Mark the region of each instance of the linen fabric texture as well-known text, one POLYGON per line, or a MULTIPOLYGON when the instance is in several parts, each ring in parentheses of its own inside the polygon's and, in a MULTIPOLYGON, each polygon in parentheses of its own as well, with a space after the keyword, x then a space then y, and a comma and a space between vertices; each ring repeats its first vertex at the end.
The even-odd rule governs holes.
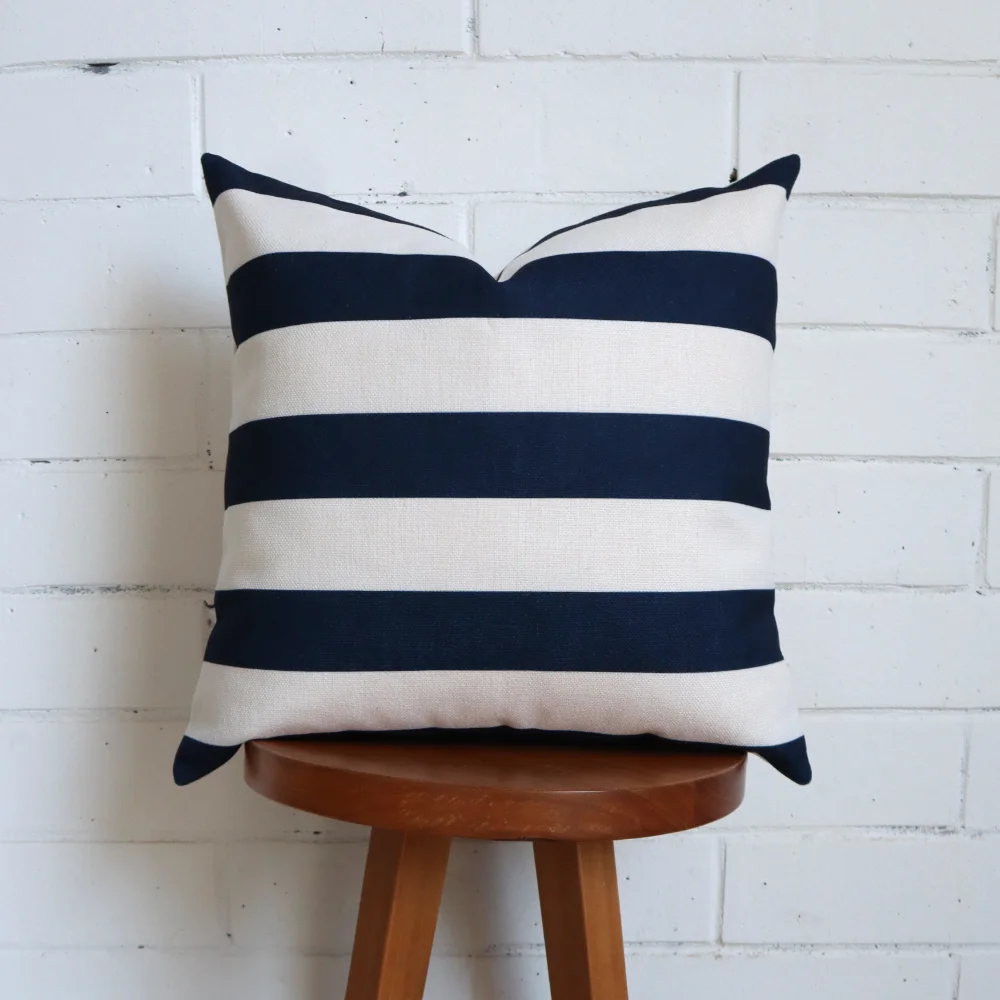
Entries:
POLYGON ((202 161, 219 231, 235 345, 222 559, 215 600, 216 613, 187 731, 175 756, 174 779, 184 785, 221 766, 246 740, 289 735, 390 733, 439 739, 721 745, 754 751, 796 782, 808 783, 811 771, 774 619, 767 478, 769 389, 777 305, 776 246, 783 211, 800 166, 787 156, 724 188, 706 188, 621 208, 547 235, 493 276, 462 245, 428 228, 294 187, 207 154, 202 161))

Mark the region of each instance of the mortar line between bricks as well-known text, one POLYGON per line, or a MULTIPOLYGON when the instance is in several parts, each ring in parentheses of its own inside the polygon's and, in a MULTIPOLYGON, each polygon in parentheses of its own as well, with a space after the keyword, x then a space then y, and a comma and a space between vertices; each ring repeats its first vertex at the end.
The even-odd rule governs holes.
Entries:
MULTIPOLYGON (((702 66, 747 69, 781 67, 835 71, 839 68, 902 75, 991 78, 1000 63, 996 58, 959 59, 870 56, 800 56, 785 54, 762 55, 758 57, 695 54, 681 55, 636 52, 604 53, 557 52, 529 54, 494 54, 480 52, 475 55, 475 63, 499 65, 534 64, 582 64, 586 65, 657 64, 670 67, 702 66)), ((262 69, 309 64, 326 69, 339 63, 373 62, 412 63, 429 66, 461 65, 473 62, 464 46, 460 49, 386 50, 367 49, 338 52, 256 53, 228 54, 215 56, 203 54, 177 57, 123 57, 110 70, 112 75, 177 68, 209 68, 262 69)), ((52 75, 87 71, 88 63, 78 60, 61 59, 14 63, 0 66, 0 76, 48 73, 52 75)))
POLYGON ((194 75, 195 87, 194 111, 192 123, 192 167, 194 182, 194 191, 199 195, 203 190, 200 157, 205 151, 206 145, 205 96, 204 73, 198 72, 194 75))
MULTIPOLYGON (((966 343, 988 343, 1000 346, 1000 329, 973 329, 966 327, 951 327, 890 324, 849 323, 777 322, 778 334, 839 334, 847 330, 870 335, 884 334, 894 338, 905 336, 939 338, 953 344, 966 343)), ((129 335, 144 336, 156 335, 163 336, 208 334, 231 336, 230 326, 214 324, 180 326, 150 324, 146 326, 100 327, 82 327, 17 331, 0 331, 0 340, 7 338, 19 339, 81 336, 96 337, 129 335)), ((448 206, 461 207, 467 205, 473 209, 483 202, 471 195, 455 195, 456 202, 449 202, 448 206)))
MULTIPOLYGON (((111 584, 83 583, 53 583, 0 586, 0 596, 39 596, 134 595, 164 596, 185 594, 209 597, 214 593, 214 587, 206 584, 155 584, 133 583, 111 584)), ((827 593, 896 593, 936 595, 977 594, 981 592, 968 585, 945 585, 837 582, 839 583, 779 582, 775 588, 780 591, 813 591, 827 593)), ((984 594, 1000 594, 1000 588, 984 588, 984 594)))
MULTIPOLYGON (((188 721, 188 706, 123 706, 107 705, 86 707, 62 706, 54 707, 0 706, 0 721, 19 721, 88 722, 111 721, 173 722, 188 721)), ((800 710, 804 717, 830 717, 845 721, 874 720, 897 721, 904 718, 918 721, 953 717, 957 720, 983 716, 991 716, 1000 713, 1000 707, 969 706, 965 707, 911 706, 907 707, 877 706, 807 707, 800 710)))
POLYGON ((185 201, 197 202, 202 200, 196 191, 183 193, 147 195, 139 194, 103 195, 12 199, 0 197, 0 209, 11 206, 28 206, 53 207, 77 204, 110 203, 170 202, 185 201))
MULTIPOLYGON (((394 207, 409 205, 446 205, 459 198, 473 198, 488 203, 560 205, 580 205, 629 202, 659 198, 680 193, 680 189, 559 190, 507 189, 453 191, 417 191, 402 199, 395 190, 330 190, 339 197, 367 205, 388 205, 394 207)), ((909 192, 796 191, 793 196, 795 206, 836 210, 870 208, 875 211, 897 211, 908 208, 918 211, 936 209, 943 213, 962 208, 971 213, 1000 205, 1000 192, 992 194, 962 194, 943 192, 922 194, 909 192)), ((117 202, 140 203, 188 201, 203 202, 200 174, 194 191, 172 194, 135 194, 99 195, 34 198, 0 198, 0 207, 25 206, 53 207, 117 202)), ((725 187, 725 179, 719 177, 717 185, 725 187)))
POLYGON ((1000 289, 998 285, 1000 281, 1000 243, 1000 212, 994 219, 991 247, 990 292, 991 322, 993 330, 1000 330, 1000 289))
POLYGON ((985 475, 982 489, 982 503, 978 535, 978 547, 976 555, 975 578, 977 587, 984 588, 989 586, 988 576, 989 521, 991 498, 991 491, 992 475, 985 475))
POLYGON ((717 907, 715 937, 719 947, 723 944, 725 906, 727 857, 727 842, 724 836, 718 839, 718 859, 717 874, 719 879, 718 894, 716 903, 717 907))
POLYGON ((476 223, 475 219, 476 211, 476 203, 470 199, 466 199, 462 205, 464 226, 463 231, 467 247, 474 252, 475 248, 475 241, 476 223))
MULTIPOLYGON (((841 957, 854 954, 874 954, 916 958, 959 951, 963 955, 981 955, 1000 956, 1000 948, 994 944, 954 944, 937 942, 924 944, 761 943, 718 946, 708 942, 686 942, 625 942, 626 955, 635 955, 719 958, 732 957, 764 958, 774 954, 798 954, 816 957, 841 957)), ((135 944, 19 944, 2 942, 0 952, 48 952, 120 955, 137 951, 135 944)), ((434 957, 470 960, 544 958, 544 946, 540 944, 517 944, 472 952, 434 949, 434 957)), ((235 944, 224 951, 227 956, 247 958, 268 954, 310 958, 348 958, 350 953, 289 945, 278 948, 235 944)), ((219 952, 219 945, 187 946, 145 944, 140 950, 166 956, 185 957, 219 952)))
POLYGON ((0 595, 7 596, 49 597, 54 596, 108 596, 117 595, 157 597, 162 596, 188 595, 210 597, 214 594, 214 586, 195 584, 98 584, 76 583, 56 583, 18 586, 0 586, 0 595))
POLYGON ((883 716, 890 716, 896 719, 902 717, 931 716, 938 717, 951 715, 962 718, 978 714, 994 714, 1000 711, 1000 707, 966 706, 932 706, 923 707, 919 706, 806 706, 799 710, 805 715, 833 715, 850 718, 869 718, 883 716))
MULTIPOLYGON (((746 942, 720 946, 711 942, 695 939, 686 939, 679 941, 624 941, 626 956, 729 957, 761 957, 779 953, 839 957, 849 954, 889 954, 901 957, 915 957, 937 954, 951 955, 957 948, 968 954, 997 954, 997 944, 925 942, 901 945, 896 943, 816 942, 746 942)), ((434 957, 454 959, 499 959, 544 958, 544 944, 518 942, 492 946, 473 951, 450 947, 434 949, 434 957)), ((297 954, 324 955, 330 957, 348 957, 337 952, 325 952, 307 948, 286 949, 297 954)))
POLYGON ((212 458, 212 393, 214 376, 211 370, 211 348, 209 336, 200 331, 197 339, 196 356, 198 360, 197 385, 193 409, 195 431, 199 448, 199 466, 202 462, 210 470, 215 471, 212 458))
POLYGON ((979 829, 961 828, 953 826, 913 826, 884 824, 879 826, 831 826, 827 825, 728 827, 723 830, 690 831, 684 834, 685 838, 695 840, 723 832, 729 841, 738 840, 742 842, 764 842, 772 844, 784 844, 805 842, 870 843, 893 843, 900 842, 925 844, 991 842, 1000 847, 1000 829, 994 828, 979 829))
POLYGON ((479 0, 464 0, 464 9, 467 21, 467 33, 470 46, 470 54, 479 60, 481 56, 480 34, 481 30, 481 13, 479 0))
POLYGON ((193 337, 209 334, 230 334, 230 328, 219 326, 161 326, 152 325, 143 327, 119 327, 79 328, 59 330, 0 331, 0 341, 6 338, 17 340, 35 338, 57 337, 68 338, 76 336, 96 338, 122 336, 146 337, 151 336, 169 336, 188 335, 193 337))
POLYGON ((919 456, 870 454, 829 454, 782 452, 776 452, 769 455, 772 461, 793 463, 798 462, 854 463, 896 465, 906 465, 989 466, 1000 464, 1000 456, 963 456, 941 455, 919 456))
MULTIPOLYGON (((964 954, 1000 955, 1000 948, 995 944, 959 944, 940 942, 906 944, 890 943, 788 943, 733 943, 717 946, 694 943, 650 942, 626 942, 626 953, 637 955, 680 955, 694 957, 765 957, 771 954, 810 954, 816 957, 829 956, 841 957, 847 954, 874 954, 904 957, 921 957, 931 954, 951 954, 958 949, 964 954)), ((518 953, 508 957, 521 957, 518 953)))
POLYGON ((88 708, 58 707, 54 708, 20 708, 0 707, 0 724, 13 721, 44 722, 82 722, 87 723, 110 722, 174 723, 188 721, 190 710, 185 706, 147 708, 139 707, 107 706, 88 708))
POLYGON ((741 81, 742 71, 738 68, 733 74, 731 138, 732 147, 731 151, 732 173, 730 177, 731 182, 739 179, 740 163, 741 100, 741 81))
MULTIPOLYGON (((158 471, 222 471, 211 462, 205 449, 187 455, 167 456, 143 455, 109 456, 86 455, 80 456, 55 456, 39 454, 0 458, 0 468, 51 466, 53 471, 71 468, 77 471, 107 472, 109 467, 125 472, 158 471)), ((961 456, 943 455, 921 456, 867 454, 832 454, 776 452, 769 455, 772 462, 790 464, 805 462, 834 464, 870 464, 892 466, 945 466, 974 469, 985 472, 1000 470, 1000 456, 961 456)))
POLYGON ((134 846, 216 847, 220 848, 241 847, 296 847, 311 846, 329 848, 343 847, 347 848, 367 844, 367 837, 351 840, 340 838, 332 839, 324 835, 270 836, 258 838, 239 838, 223 832, 217 836, 184 838, 179 836, 151 838, 137 837, 129 840, 75 839, 51 837, 46 839, 36 834, 32 840, 11 840, 0 838, 0 856, 4 847, 32 846, 36 845, 89 847, 108 846, 118 847, 134 846))
MULTIPOLYGON (((722 834, 730 841, 763 844, 835 843, 840 844, 881 843, 937 844, 942 843, 970 844, 984 841, 1000 847, 1000 828, 960 829, 956 827, 868 826, 785 825, 781 826, 729 827, 690 831, 683 834, 684 839, 693 842, 711 838, 714 842, 722 834)), ((0 846, 40 844, 87 845, 175 844, 180 845, 206 844, 275 845, 355 845, 367 843, 368 832, 348 838, 326 831, 310 834, 307 827, 299 832, 268 833, 257 836, 243 836, 225 831, 185 836, 182 832, 154 832, 147 835, 124 836, 119 829, 111 836, 100 837, 56 831, 33 830, 12 835, 0 834, 0 846)))
POLYGON ((937 326, 852 324, 819 324, 779 322, 776 325, 778 335, 790 333, 805 336, 822 334, 841 335, 847 330, 853 330, 866 336, 881 335, 897 340, 906 337, 936 339, 952 345, 957 344, 980 344, 985 343, 995 346, 1000 346, 1000 330, 965 328, 950 328, 937 326))
POLYGON ((875 582, 854 582, 848 581, 834 582, 778 581, 774 587, 779 591, 810 591, 830 593, 884 593, 963 594, 973 594, 978 593, 974 586, 967 584, 949 584, 945 585, 923 584, 910 584, 875 582))
POLYGON ((0 469, 16 469, 20 467, 37 472, 54 471, 64 472, 70 470, 83 473, 106 473, 113 471, 129 474, 165 472, 221 472, 212 466, 205 451, 201 450, 190 455, 173 457, 139 456, 105 457, 90 456, 78 457, 55 457, 33 456, 0 459, 0 469), (35 469, 44 465, 49 469, 35 469))
POLYGON ((993 339, 993 335, 999 331, 984 327, 956 326, 943 326, 923 327, 912 324, 879 322, 879 323, 858 322, 846 323, 823 320, 803 320, 795 323, 783 322, 776 324, 778 330, 820 331, 832 333, 851 331, 863 333, 926 333, 940 335, 955 335, 971 339, 988 338, 993 339))
POLYGON ((961 762, 961 773, 959 793, 959 805, 958 826, 963 829, 967 829, 967 805, 969 781, 969 774, 973 716, 966 712, 963 727, 963 744, 961 762))
MULTIPOLYGON (((889 192, 866 192, 832 191, 801 192, 793 191, 792 205, 835 210, 844 209, 871 208, 875 210, 896 211, 906 208, 922 211, 937 207, 943 212, 963 207, 972 212, 994 207, 1000 200, 1000 194, 977 195, 944 193, 928 194, 889 192)), ((444 199, 466 194, 488 203, 543 204, 581 204, 612 202, 628 203, 632 199, 656 198, 680 193, 678 189, 648 189, 571 191, 494 189, 486 191, 452 192, 419 192, 409 197, 432 197, 444 199)), ((381 198, 396 192, 384 194, 370 192, 342 194, 350 197, 381 198)))

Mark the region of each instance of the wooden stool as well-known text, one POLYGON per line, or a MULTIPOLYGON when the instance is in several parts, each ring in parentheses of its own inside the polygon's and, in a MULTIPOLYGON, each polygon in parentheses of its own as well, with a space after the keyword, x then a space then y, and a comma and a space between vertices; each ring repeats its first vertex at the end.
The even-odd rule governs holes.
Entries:
POLYGON ((743 799, 746 755, 742 753, 657 752, 616 749, 270 740, 246 744, 246 780, 260 795, 321 816, 373 826, 345 1000, 420 1000, 425 986, 451 837, 533 841, 552 1000, 624 1000, 628 997, 613 841, 686 830, 715 820, 733 811, 743 799))

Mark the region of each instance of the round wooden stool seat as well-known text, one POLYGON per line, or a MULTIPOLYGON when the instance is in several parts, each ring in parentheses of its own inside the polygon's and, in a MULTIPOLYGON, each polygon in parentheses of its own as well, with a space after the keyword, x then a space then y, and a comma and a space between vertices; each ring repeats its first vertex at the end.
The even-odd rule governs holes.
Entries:
POLYGON ((246 744, 246 780, 261 795, 311 813, 372 826, 345 1000, 422 1000, 452 837, 506 840, 532 839, 552 1000, 627 1000, 626 972, 613 841, 676 832, 711 822, 733 811, 743 799, 746 754, 729 752, 655 752, 622 748, 485 745, 278 739, 246 744))
POLYGON ((283 740, 249 742, 246 749, 246 780, 258 793, 287 805, 332 818, 391 830, 418 831, 444 836, 487 839, 616 840, 671 833, 710 823, 733 811, 743 799, 746 754, 729 752, 663 752, 600 748, 448 745, 283 740))

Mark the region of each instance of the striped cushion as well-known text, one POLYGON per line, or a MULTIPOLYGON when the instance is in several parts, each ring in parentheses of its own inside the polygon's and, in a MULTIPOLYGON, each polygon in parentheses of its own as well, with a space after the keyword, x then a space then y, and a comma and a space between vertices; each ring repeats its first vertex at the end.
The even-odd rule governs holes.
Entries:
POLYGON ((767 482, 769 381, 775 335, 777 234, 800 161, 788 156, 723 189, 708 188, 620 209, 548 235, 492 277, 463 246, 427 228, 289 186, 207 154, 202 161, 220 235, 235 343, 232 419, 225 489, 224 551, 216 593, 217 617, 174 772, 179 784, 195 780, 226 761, 247 739, 296 734, 420 731, 511 739, 563 739, 721 744, 754 750, 795 781, 808 782, 810 769, 774 621, 767 482))

